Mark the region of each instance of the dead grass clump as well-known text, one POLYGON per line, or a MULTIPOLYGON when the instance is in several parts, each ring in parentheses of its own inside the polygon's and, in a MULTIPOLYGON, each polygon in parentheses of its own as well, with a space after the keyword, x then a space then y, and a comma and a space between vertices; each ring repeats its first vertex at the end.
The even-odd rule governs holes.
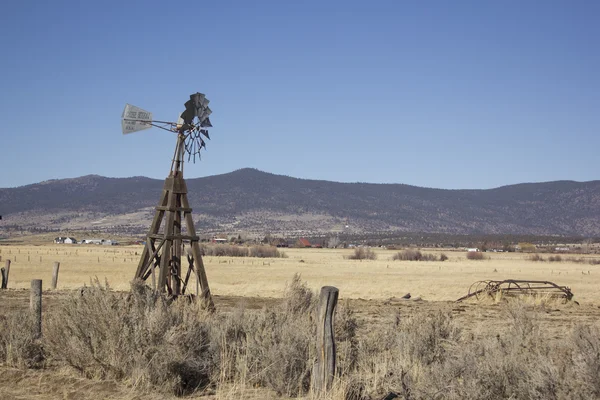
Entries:
POLYGON ((204 255, 208 256, 225 257, 223 256, 234 257, 249 257, 249 248, 245 247, 227 244, 222 244, 212 245, 200 244, 201 249, 204 255))
POLYGON ((444 254, 446 253, 442 253, 441 255, 440 253, 440 257, 439 260, 443 262, 444 261, 448 260, 448 256, 446 255, 444 254))
POLYGON ((6 316, 0 316, 0 363, 3 363, 10 367, 21 368, 39 368, 44 365, 45 357, 42 346, 39 341, 34 339, 34 320, 28 312, 24 315, 13 313, 6 316))
POLYGON ((399 252, 393 255, 392 260, 414 261, 420 261, 423 257, 422 253, 418 250, 407 249, 399 252))
POLYGON ((348 259, 355 260, 375 260, 377 259, 377 255, 372 249, 368 248, 360 247, 356 247, 353 254, 347 257, 348 259))
POLYGON ((219 338, 217 342, 221 343, 220 361, 221 367, 220 383, 234 382, 235 386, 267 387, 275 391, 280 395, 295 396, 306 394, 309 389, 312 365, 314 358, 314 337, 316 330, 314 314, 316 304, 315 297, 311 290, 300 280, 300 276, 296 274, 285 290, 283 302, 277 307, 254 312, 239 309, 233 313, 221 316, 222 320, 217 324, 213 324, 214 335, 219 338))
POLYGON ((127 380, 137 387, 155 387, 166 388, 177 394, 183 394, 207 386, 214 371, 214 347, 210 340, 207 316, 196 303, 176 302, 169 304, 165 298, 155 295, 150 288, 135 283, 130 294, 116 293, 96 282, 93 286, 72 295, 70 299, 61 303, 47 320, 43 342, 53 360, 63 362, 78 370, 88 378, 127 380))
POLYGON ((311 312, 315 309, 318 299, 314 292, 309 288, 305 282, 302 282, 300 274, 296 273, 293 277, 291 282, 287 284, 284 293, 284 298, 283 307, 285 312, 293 314, 302 314, 311 312))
POLYGON ((586 263, 592 265, 599 265, 600 263, 600 259, 587 258, 581 257, 578 258, 574 257, 568 257, 564 259, 567 262, 577 263, 579 264, 586 263))
POLYGON ((549 262, 560 262, 562 261, 562 257, 560 255, 557 255, 553 256, 549 256, 548 259, 549 262))
POLYGON ((545 261, 545 259, 537 253, 536 253, 528 256, 527 259, 529 261, 537 262, 541 262, 545 261))
POLYGON ((466 258, 470 260, 482 260, 486 259, 485 255, 481 252, 469 251, 467 254, 466 258))
POLYGON ((261 246, 254 246, 249 248, 249 257, 268 258, 287 258, 286 254, 278 249, 274 246, 263 245, 261 246))
MULTIPOLYGON (((426 253, 424 254, 419 251, 420 250, 407 249, 397 253, 393 255, 392 260, 415 261, 436 261, 439 259, 433 254, 426 253)), ((447 260, 447 256, 443 253, 440 257, 440 261, 443 261, 447 260)))
POLYGON ((202 244, 200 245, 204 255, 208 256, 223 257, 247 257, 270 258, 285 258, 287 257, 285 253, 279 250, 274 246, 263 245, 250 247, 247 247, 225 244, 210 245, 202 244))
POLYGON ((590 398, 600 398, 600 374, 597 372, 600 371, 600 329, 596 326, 586 326, 578 325, 573 330, 569 339, 573 346, 571 353, 571 357, 573 364, 573 373, 575 380, 574 384, 580 385, 582 390, 588 394, 590 398))

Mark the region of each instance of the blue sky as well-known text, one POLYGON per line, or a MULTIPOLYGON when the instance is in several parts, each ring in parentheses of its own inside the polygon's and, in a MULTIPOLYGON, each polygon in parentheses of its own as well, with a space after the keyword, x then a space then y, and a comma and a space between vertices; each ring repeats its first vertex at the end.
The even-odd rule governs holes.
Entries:
POLYGON ((156 119, 175 120, 191 92, 204 92, 211 101, 213 129, 201 162, 186 166, 187 178, 219 174, 246 167, 297 177, 348 182, 402 183, 437 188, 488 188, 517 183, 559 180, 596 181, 600 146, 600 2, 594 1, 309 1, 119 2, 7 1, 0 4, 0 187, 13 187, 41 181, 93 174, 115 177, 142 175, 162 179, 167 175, 176 138, 158 128, 124 136, 120 132, 120 115, 126 102, 153 112, 156 119))

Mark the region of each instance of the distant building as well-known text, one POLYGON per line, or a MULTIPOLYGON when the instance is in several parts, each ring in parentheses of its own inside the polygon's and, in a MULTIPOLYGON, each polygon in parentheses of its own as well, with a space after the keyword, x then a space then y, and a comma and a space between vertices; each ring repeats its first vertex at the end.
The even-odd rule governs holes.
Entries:
POLYGON ((270 244, 277 247, 287 247, 289 246, 288 243, 285 239, 281 238, 277 238, 273 240, 272 240, 270 244))
POLYGON ((218 235, 217 236, 213 236, 211 240, 212 243, 228 243, 228 239, 225 237, 218 235))
POLYGON ((105 239, 83 239, 81 242, 81 244, 92 244, 99 245, 103 244, 104 240, 105 239))
POLYGON ((296 246, 299 247, 305 247, 309 248, 311 247, 311 243, 305 238, 301 238, 296 242, 296 246))
POLYGON ((117 241, 113 240, 103 240, 102 245, 118 245, 119 243, 117 241))
POLYGON ((481 251, 477 248, 467 248, 467 252, 478 252, 481 251))
POLYGON ((77 244, 77 240, 75 238, 69 237, 57 237, 54 239, 54 243, 59 244, 77 244))

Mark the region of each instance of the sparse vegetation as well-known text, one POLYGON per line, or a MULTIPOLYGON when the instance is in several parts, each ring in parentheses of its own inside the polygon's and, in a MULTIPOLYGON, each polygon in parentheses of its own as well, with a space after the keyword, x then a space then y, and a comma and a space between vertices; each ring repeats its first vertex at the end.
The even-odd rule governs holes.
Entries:
POLYGON ((438 261, 436 260, 444 261, 448 259, 446 255, 442 253, 439 258, 436 255, 428 253, 423 254, 419 250, 407 249, 397 253, 392 256, 392 260, 415 261, 438 261))
POLYGON ((372 249, 363 247, 357 247, 359 248, 355 248, 354 253, 346 258, 354 260, 375 260, 377 259, 377 255, 372 249))
POLYGON ((529 255, 526 259, 530 261, 537 262, 541 262, 545 261, 545 259, 537 253, 529 255))
MULTIPOLYGON (((134 284, 131 293, 115 292, 97 283, 59 303, 53 311, 45 314, 44 336, 38 343, 30 337, 26 322, 0 318, 0 363, 18 368, 37 367, 44 358, 48 369, 68 364, 85 376, 100 379, 110 378, 127 383, 139 391, 151 390, 184 395, 198 389, 206 388, 231 398, 247 398, 247 391, 270 390, 282 396, 304 396, 308 394, 315 352, 314 346, 316 294, 296 275, 285 289, 284 297, 278 305, 260 310, 236 308, 231 312, 204 313, 194 302, 168 300, 155 295, 142 285, 134 284), (45 354, 29 351, 31 344, 44 349, 45 354)), ((406 399, 553 398, 598 398, 600 394, 599 366, 600 330, 594 325, 578 324, 559 335, 542 328, 539 318, 545 314, 538 306, 512 300, 498 304, 507 329, 474 332, 462 328, 464 321, 455 321, 450 308, 439 307, 435 312, 419 310, 407 315, 405 311, 369 322, 357 318, 347 303, 339 304, 336 316, 335 331, 338 353, 337 378, 328 399, 355 399, 380 398, 391 391, 406 399)))
POLYGON ((482 260, 486 259, 485 255, 481 252, 480 252, 471 251, 467 252, 466 258, 470 260, 482 260))
POLYGON ((543 257, 536 253, 529 256, 526 259, 530 261, 539 262, 549 261, 550 262, 567 262, 579 264, 585 264, 596 265, 600 264, 600 259, 593 258, 579 257, 566 257, 564 258, 560 255, 552 255, 547 258, 547 260, 543 257))
POLYGON ((247 247, 235 245, 225 244, 210 245, 202 244, 200 245, 204 255, 220 257, 247 257, 270 258, 285 258, 286 254, 278 249, 274 246, 262 245, 247 247))

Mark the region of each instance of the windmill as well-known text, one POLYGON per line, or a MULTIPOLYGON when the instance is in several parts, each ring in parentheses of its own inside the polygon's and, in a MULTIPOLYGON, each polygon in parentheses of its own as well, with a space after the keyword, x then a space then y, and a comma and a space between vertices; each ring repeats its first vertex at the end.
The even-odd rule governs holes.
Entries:
POLYGON ((195 93, 190 96, 177 122, 160 121, 152 119, 152 113, 127 103, 122 115, 122 133, 127 134, 155 127, 174 133, 177 139, 169 174, 165 181, 162 193, 152 221, 134 278, 146 281, 151 278, 153 290, 162 293, 167 293, 173 297, 188 294, 191 285, 190 278, 194 275, 197 296, 201 297, 209 309, 214 308, 199 244, 199 238, 196 233, 192 216, 192 210, 187 199, 187 188, 183 175, 184 158, 187 153, 188 161, 200 159, 200 150, 206 147, 203 137, 210 139, 207 128, 212 127, 209 118, 211 111, 208 106, 209 100, 201 93, 195 93), (188 267, 184 277, 184 263, 188 267))

